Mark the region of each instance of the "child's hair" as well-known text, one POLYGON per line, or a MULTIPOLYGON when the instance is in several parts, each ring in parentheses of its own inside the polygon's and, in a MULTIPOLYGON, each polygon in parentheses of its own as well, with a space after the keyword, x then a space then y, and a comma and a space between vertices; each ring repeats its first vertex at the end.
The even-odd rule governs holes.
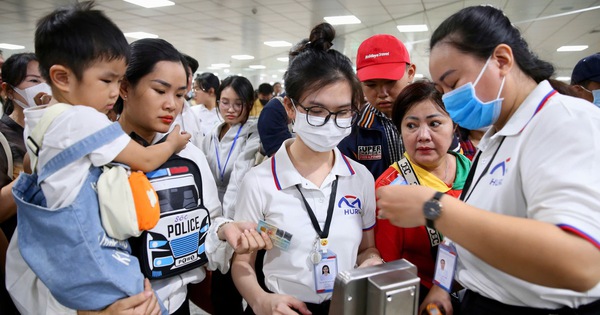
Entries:
MULTIPOLYGON (((187 62, 184 56, 170 43, 162 39, 146 39, 141 39, 134 42, 130 45, 131 57, 125 73, 125 80, 134 88, 142 78, 152 72, 156 64, 161 61, 180 62, 187 75, 187 62)), ((123 101, 120 96, 115 104, 114 109, 117 114, 121 113, 123 109, 123 101)))
POLYGON ((243 115, 243 118, 241 122, 243 124, 248 120, 249 114, 252 109, 255 100, 254 91, 253 87, 250 81, 246 78, 242 76, 233 75, 228 77, 223 80, 218 89, 216 94, 217 98, 217 104, 219 104, 222 92, 225 88, 230 87, 235 91, 242 103, 242 111, 240 115, 243 115))
MULTIPOLYGON (((27 73, 28 64, 32 61, 38 61, 34 53, 20 53, 11 55, 8 59, 6 59, 2 67, 2 81, 8 84, 11 90, 14 86, 15 87, 25 80, 27 73)), ((14 108, 14 104, 12 100, 7 97, 4 106, 4 112, 6 115, 10 115, 14 108)))
POLYGON ((41 76, 52 85, 49 75, 50 68, 54 65, 62 65, 72 70, 77 79, 81 80, 84 70, 94 63, 102 60, 109 61, 124 58, 127 63, 129 56, 129 46, 121 30, 101 11, 93 9, 94 1, 86 1, 57 9, 39 20, 35 33, 35 52, 39 60, 41 76))
POLYGON ((292 99, 299 101, 303 94, 309 91, 316 91, 323 87, 337 82, 344 81, 348 82, 352 90, 352 107, 357 110, 361 101, 360 96, 361 85, 357 78, 353 69, 351 60, 346 56, 339 52, 330 48, 333 44, 332 42, 335 37, 335 29, 329 23, 321 23, 313 28, 308 40, 301 42, 304 45, 299 45, 296 51, 289 53, 295 57, 291 60, 287 71, 284 76, 287 96, 292 99))
POLYGON ((465 53, 478 57, 483 60, 487 59, 498 45, 505 44, 511 47, 517 66, 527 75, 538 83, 551 77, 554 72, 554 67, 549 63, 540 59, 530 50, 528 45, 518 29, 512 24, 506 15, 499 9, 489 6, 473 6, 462 9, 442 22, 434 32, 430 41, 430 50, 439 43, 446 43, 465 53))

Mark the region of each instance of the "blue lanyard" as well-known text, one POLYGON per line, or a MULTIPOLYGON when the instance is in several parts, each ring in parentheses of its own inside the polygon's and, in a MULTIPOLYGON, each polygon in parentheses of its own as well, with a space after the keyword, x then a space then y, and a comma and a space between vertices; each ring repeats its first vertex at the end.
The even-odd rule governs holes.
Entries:
POLYGON ((219 143, 217 139, 216 135, 213 135, 213 139, 215 144, 215 149, 217 160, 219 172, 221 180, 222 182, 224 179, 224 174, 228 163, 240 133, 243 126, 241 124, 235 136, 228 154, 227 158, 222 168, 221 165, 219 151, 219 143))

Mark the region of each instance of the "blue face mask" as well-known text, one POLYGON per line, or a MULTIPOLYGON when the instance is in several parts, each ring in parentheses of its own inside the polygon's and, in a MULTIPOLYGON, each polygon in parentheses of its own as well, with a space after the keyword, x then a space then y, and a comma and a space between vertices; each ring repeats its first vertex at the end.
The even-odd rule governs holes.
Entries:
POLYGON ((597 89, 592 91, 593 97, 593 104, 594 104, 598 107, 600 107, 600 89, 597 89))
POLYGON ((475 87, 485 71, 491 58, 491 56, 486 62, 480 73, 474 83, 469 82, 454 90, 443 95, 442 99, 449 114, 453 121, 462 127, 470 130, 474 130, 489 126, 496 122, 499 116, 501 109, 503 100, 500 96, 505 82, 505 76, 503 79, 496 99, 488 102, 483 102, 476 96, 475 87))

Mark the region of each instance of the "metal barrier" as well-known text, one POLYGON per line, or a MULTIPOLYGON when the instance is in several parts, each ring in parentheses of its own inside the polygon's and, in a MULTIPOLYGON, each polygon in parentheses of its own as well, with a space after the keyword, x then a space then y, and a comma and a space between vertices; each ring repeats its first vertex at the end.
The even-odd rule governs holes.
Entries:
POLYGON ((339 273, 336 278, 329 313, 331 315, 381 315, 385 314, 404 315, 416 315, 418 310, 419 288, 419 279, 416 266, 406 260, 402 259, 380 265, 363 268, 355 269, 339 273))

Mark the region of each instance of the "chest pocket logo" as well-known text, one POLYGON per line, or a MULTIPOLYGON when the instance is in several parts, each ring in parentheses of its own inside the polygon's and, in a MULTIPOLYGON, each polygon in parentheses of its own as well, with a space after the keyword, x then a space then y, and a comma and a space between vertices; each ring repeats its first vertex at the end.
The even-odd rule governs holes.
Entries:
POLYGON ((360 198, 357 197, 352 195, 346 195, 342 197, 341 197, 339 201, 338 202, 338 208, 342 209, 343 210, 345 215, 348 215, 361 214, 362 203, 361 202, 360 198))
POLYGON ((508 163, 509 163, 511 159, 510 157, 503 161, 502 161, 494 166, 489 173, 492 177, 490 180, 490 185, 493 186, 501 186, 503 181, 504 177, 508 171, 508 163))

